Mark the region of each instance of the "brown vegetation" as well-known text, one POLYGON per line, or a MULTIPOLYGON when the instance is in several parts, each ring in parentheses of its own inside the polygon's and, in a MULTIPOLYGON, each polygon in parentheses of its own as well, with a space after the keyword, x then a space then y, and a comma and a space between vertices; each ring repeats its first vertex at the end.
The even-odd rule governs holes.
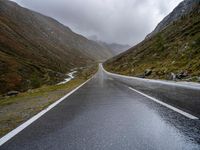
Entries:
POLYGON ((170 79, 171 73, 177 74, 183 74, 187 75, 183 80, 190 81, 199 81, 200 73, 200 20, 199 7, 196 8, 189 14, 184 16, 180 19, 178 21, 174 22, 163 30, 152 37, 147 39, 125 52, 107 61, 104 65, 106 69, 112 72, 126 75, 135 76, 143 76, 146 69, 152 70, 152 73, 146 78, 161 79, 170 79))

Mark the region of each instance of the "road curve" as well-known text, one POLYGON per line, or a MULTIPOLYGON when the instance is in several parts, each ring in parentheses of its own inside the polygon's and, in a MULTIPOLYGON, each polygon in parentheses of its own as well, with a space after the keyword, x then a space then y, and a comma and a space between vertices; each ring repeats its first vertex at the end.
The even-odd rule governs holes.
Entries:
POLYGON ((190 119, 164 106, 159 104, 140 94, 130 89, 127 85, 123 84, 112 78, 106 75, 101 66, 95 77, 44 115, 4 144, 0 148, 2 150, 98 150, 152 150, 200 150, 200 121, 190 119))
POLYGON ((188 113, 193 116, 188 118, 191 118, 196 119, 200 118, 200 84, 196 83, 188 82, 179 82, 169 81, 159 80, 147 79, 121 75, 108 72, 100 65, 105 73, 110 77, 114 79, 119 82, 121 82, 126 85, 129 86, 135 90, 139 91, 143 93, 158 99, 163 102, 175 107, 181 110, 185 113, 188 113))

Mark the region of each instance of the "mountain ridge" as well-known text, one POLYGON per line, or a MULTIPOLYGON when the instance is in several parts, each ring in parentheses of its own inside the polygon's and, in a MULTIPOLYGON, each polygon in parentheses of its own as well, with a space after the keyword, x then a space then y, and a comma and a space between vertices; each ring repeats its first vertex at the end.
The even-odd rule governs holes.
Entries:
POLYGON ((200 4, 200 0, 186 0, 182 1, 179 5, 178 3, 178 6, 174 8, 174 10, 165 17, 164 18, 156 27, 151 33, 146 36, 146 38, 148 38, 152 37, 152 36, 166 28, 166 27, 175 21, 177 21, 179 19, 183 16, 191 12, 195 6, 195 5, 199 5, 200 4))
POLYGON ((113 42, 114 43, 110 43, 100 40, 97 39, 99 38, 95 35, 90 35, 92 36, 88 36, 88 40, 89 39, 96 42, 103 47, 106 47, 104 48, 108 49, 115 55, 119 54, 130 48, 131 48, 131 46, 127 44, 121 44, 113 42))
POLYGON ((193 10, 179 19, 170 24, 165 28, 151 37, 147 38, 138 44, 126 51, 108 60, 104 64, 104 66, 108 71, 120 74, 139 77, 146 78, 154 79, 177 80, 191 81, 200 82, 200 45, 200 7, 199 2, 193 9, 193 10))
POLYGON ((108 43, 100 41, 97 41, 99 45, 100 45, 106 48, 106 49, 110 49, 112 52, 112 53, 116 55, 121 53, 130 48, 132 47, 130 46, 126 44, 127 45, 123 44, 113 43, 108 43))
POLYGON ((29 89, 38 87, 44 84, 53 84, 64 78, 64 74, 74 68, 83 67, 93 64, 106 59, 112 56, 112 53, 108 50, 101 46, 99 44, 73 32, 70 28, 63 25, 54 19, 20 6, 17 3, 6 0, 0 0, 0 49, 0 95, 8 91, 13 90, 23 91, 29 89))

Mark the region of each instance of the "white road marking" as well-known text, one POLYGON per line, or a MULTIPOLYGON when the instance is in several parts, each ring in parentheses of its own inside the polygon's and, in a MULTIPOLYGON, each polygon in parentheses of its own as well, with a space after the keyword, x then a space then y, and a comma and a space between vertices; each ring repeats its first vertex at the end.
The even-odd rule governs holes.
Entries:
POLYGON ((151 83, 160 83, 164 85, 178 86, 181 87, 200 90, 200 84, 191 82, 177 82, 173 81, 161 80, 157 80, 151 79, 141 78, 130 76, 122 75, 114 73, 109 72, 105 70, 102 64, 100 64, 100 66, 105 73, 109 75, 123 78, 130 79, 134 79, 139 81, 143 81, 151 83))
POLYGON ((95 75, 93 77, 89 79, 85 82, 67 94, 63 97, 52 104, 45 109, 40 112, 22 124, 16 128, 14 129, 10 132, 4 136, 0 139, 0 146, 4 144, 6 142, 12 138, 20 132, 31 124, 46 113, 57 105, 65 99, 76 91, 92 79, 95 75))
POLYGON ((130 90, 131 88, 131 90, 136 92, 154 101, 155 102, 160 104, 176 112, 181 114, 190 119, 200 119, 188 113, 183 111, 168 104, 158 100, 158 99, 155 98, 141 92, 137 90, 132 88, 133 87, 129 87, 130 90))

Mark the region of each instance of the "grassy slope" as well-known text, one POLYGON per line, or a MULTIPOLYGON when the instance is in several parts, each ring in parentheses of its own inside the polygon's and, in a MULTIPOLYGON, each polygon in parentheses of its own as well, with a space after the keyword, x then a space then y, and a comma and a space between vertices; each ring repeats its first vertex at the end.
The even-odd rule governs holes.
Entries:
POLYGON ((0 95, 12 90, 23 91, 28 89, 40 87, 42 85, 56 83, 64 77, 62 73, 67 73, 72 69, 78 67, 86 66, 97 61, 110 57, 111 53, 94 42, 89 40, 84 37, 73 32, 67 27, 64 26, 55 20, 37 13, 21 7, 15 3, 5 0, 0 0, 0 95))
POLYGON ((4 98, 0 99, 0 111, 1 109, 0 118, 0 137, 15 128, 26 120, 28 119, 54 102, 65 95, 67 93, 84 82, 92 76, 97 70, 97 66, 91 66, 91 67, 81 70, 79 70, 78 75, 77 73, 76 78, 65 84, 60 85, 48 86, 43 86, 39 88, 23 93, 22 93, 17 96, 4 98))
POLYGON ((162 79, 168 79, 171 72, 178 73, 181 71, 188 71, 190 76, 200 76, 200 14, 195 11, 183 17, 169 26, 164 30, 151 38, 144 41, 135 46, 124 53, 113 58, 104 63, 105 68, 109 71, 121 74, 133 76, 137 76, 143 74, 144 74, 145 69, 153 69, 153 73, 147 78, 162 79))

